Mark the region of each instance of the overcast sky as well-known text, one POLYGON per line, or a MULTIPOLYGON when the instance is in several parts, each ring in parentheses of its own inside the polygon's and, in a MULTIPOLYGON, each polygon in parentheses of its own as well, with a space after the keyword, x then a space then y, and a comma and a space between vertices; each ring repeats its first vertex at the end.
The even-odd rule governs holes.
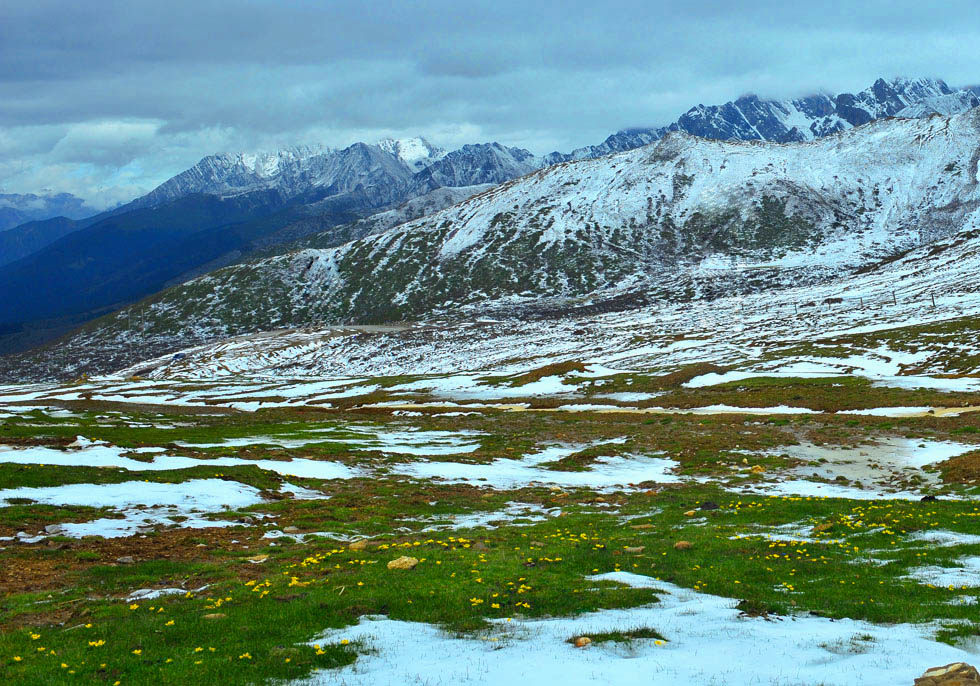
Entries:
POLYGON ((544 2, 532 0, 373 2, 369 0, 152 0, 2 0, 0 8, 0 189, 6 192, 68 191, 86 198, 99 207, 130 199, 213 152, 273 149, 291 144, 317 142, 331 146, 420 134, 442 147, 494 140, 542 153, 596 143, 621 127, 667 124, 696 103, 719 104, 748 92, 777 97, 862 90, 880 76, 934 76, 955 86, 980 82, 980 4, 977 0, 813 2, 704 0, 697 2, 544 2))

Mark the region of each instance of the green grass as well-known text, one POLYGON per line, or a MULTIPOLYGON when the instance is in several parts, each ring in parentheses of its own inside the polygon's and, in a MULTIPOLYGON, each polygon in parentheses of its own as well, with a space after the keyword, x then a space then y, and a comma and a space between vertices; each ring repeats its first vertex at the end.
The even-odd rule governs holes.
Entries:
MULTIPOLYGON (((975 606, 949 603, 980 595, 980 589, 934 588, 907 578, 910 570, 980 554, 980 545, 937 546, 910 539, 914 532, 936 530, 976 533, 980 510, 974 500, 866 501, 732 495, 720 486, 754 464, 769 473, 794 465, 778 448, 806 440, 840 446, 888 436, 976 442, 980 417, 881 419, 844 417, 657 416, 494 412, 471 416, 394 418, 379 412, 338 411, 327 420, 284 410, 248 415, 159 417, 151 421, 190 424, 170 429, 127 426, 149 414, 108 414, 50 419, 35 414, 4 421, 0 440, 87 435, 129 447, 256 436, 304 436, 319 428, 332 428, 333 445, 284 450, 252 445, 198 450, 193 455, 333 459, 376 469, 372 477, 344 481, 288 480, 324 492, 320 500, 270 500, 238 512, 215 514, 219 519, 253 517, 255 522, 226 529, 152 532, 132 539, 55 539, 52 546, 6 545, 0 552, 0 568, 16 571, 0 604, 0 679, 3 683, 254 684, 303 677, 313 669, 347 665, 370 647, 355 643, 309 646, 322 631, 353 625, 364 614, 383 614, 393 619, 434 623, 460 635, 482 631, 493 618, 570 616, 607 608, 627 608, 657 602, 658 592, 587 579, 605 572, 627 571, 725 597, 749 615, 810 613, 882 623, 938 622, 937 638, 953 643, 980 632, 975 606), (391 462, 419 459, 350 449, 364 424, 391 428, 483 432, 478 451, 431 460, 478 462, 519 458, 545 445, 589 445, 549 467, 558 471, 587 471, 605 455, 662 454, 677 461, 682 474, 705 476, 709 481, 612 493, 535 487, 500 492, 474 485, 414 481, 385 472, 391 462), (432 523, 448 524, 455 516, 499 512, 513 502, 562 510, 544 521, 500 523, 493 529, 423 532, 432 523), (289 528, 368 540, 362 551, 323 537, 261 539, 267 528, 289 528), (129 604, 124 598, 135 589, 158 587, 200 588, 203 592, 129 604), (386 563, 404 554, 421 560, 413 571, 388 571, 386 563), (115 562, 124 554, 136 558, 132 565, 115 562), (691 543, 686 551, 673 548, 681 540, 691 543), (784 535, 813 540, 779 540, 784 535)), ((283 477, 251 466, 152 471, 0 464, 0 488, 133 481, 176 482, 194 478, 223 478, 275 492, 283 477)), ((855 381, 760 379, 716 388, 681 389, 677 380, 698 369, 656 384, 669 395, 698 404, 762 402, 800 404, 791 394, 839 404, 865 393, 878 404, 881 390, 855 381)), ((96 508, 42 506, 21 502, 0 508, 0 525, 13 528, 111 515, 96 508)), ((596 643, 664 639, 655 627, 627 627, 590 637, 596 643)), ((623 391, 655 386, 638 374, 618 379, 623 391)), ((853 652, 867 649, 867 641, 859 637, 832 649, 853 652)), ((946 488, 965 494, 970 486, 949 483, 946 488)))

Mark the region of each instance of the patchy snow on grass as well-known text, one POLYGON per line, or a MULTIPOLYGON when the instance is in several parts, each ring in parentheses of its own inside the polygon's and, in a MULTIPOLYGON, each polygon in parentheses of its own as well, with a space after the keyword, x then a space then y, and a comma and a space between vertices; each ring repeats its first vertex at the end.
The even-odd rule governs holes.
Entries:
POLYGON ((0 490, 0 503, 9 504, 9 499, 26 498, 39 504, 58 505, 78 505, 113 508, 123 517, 119 519, 104 518, 87 522, 61 524, 59 533, 70 537, 99 536, 107 538, 129 536, 144 530, 171 525, 189 528, 201 528, 229 526, 234 523, 211 520, 201 515, 246 507, 263 502, 257 489, 240 483, 218 479, 200 479, 177 483, 159 483, 136 481, 111 484, 74 484, 50 487, 23 487, 0 490))
POLYGON ((536 483, 570 488, 583 487, 598 490, 615 490, 644 482, 677 483, 680 479, 673 471, 679 464, 668 458, 640 456, 599 457, 584 471, 554 471, 540 465, 567 457, 591 446, 583 444, 571 446, 553 446, 526 456, 522 460, 499 459, 483 464, 470 464, 450 462, 417 462, 392 466, 392 472, 420 479, 440 479, 452 482, 462 482, 502 490, 514 490, 536 483))
POLYGON ((905 538, 909 541, 919 541, 928 543, 932 545, 946 547, 964 545, 980 545, 980 535, 968 534, 953 531, 932 529, 934 530, 923 530, 914 532, 905 538))
POLYGON ((980 556, 963 557, 956 561, 961 565, 957 567, 925 566, 911 569, 908 576, 924 584, 940 587, 953 588, 975 588, 980 587, 980 556))
POLYGON ((310 643, 323 644, 347 641, 363 643, 368 651, 351 665, 338 670, 321 670, 293 685, 322 686, 329 684, 384 686, 410 684, 465 684, 494 686, 511 683, 560 683, 566 686, 618 684, 688 684, 702 686, 891 686, 913 682, 927 667, 958 661, 972 661, 974 656, 962 650, 930 640, 928 627, 905 624, 880 626, 861 621, 802 616, 771 619, 741 617, 732 599, 697 592, 634 574, 619 572, 588 577, 595 581, 611 581, 650 590, 660 601, 637 608, 599 611, 569 618, 491 620, 492 629, 472 637, 453 638, 430 624, 390 620, 380 616, 364 616, 356 626, 324 632, 310 643), (571 637, 649 627, 657 630, 668 640, 634 639, 630 644, 602 643, 579 649, 566 642, 571 637))
MULTIPOLYGON (((889 497, 888 492, 902 490, 909 479, 914 479, 927 486, 938 484, 939 476, 921 470, 927 466, 976 449, 972 446, 946 441, 929 441, 891 437, 878 440, 874 443, 851 448, 820 446, 809 443, 781 447, 770 452, 774 454, 784 454, 807 461, 807 465, 795 468, 789 473, 804 478, 816 476, 830 481, 842 478, 873 494, 889 497)), ((796 495, 815 494, 815 488, 821 492, 852 493, 855 489, 837 484, 819 484, 815 483, 796 495)), ((785 493, 792 481, 775 486, 785 493)), ((836 497, 856 497, 838 495, 836 497)))
POLYGON ((494 529, 501 525, 516 526, 544 521, 550 518, 559 516, 562 512, 561 508, 545 508, 536 504, 511 501, 507 503, 503 509, 470 513, 466 514, 434 515, 422 519, 402 520, 407 521, 438 522, 425 527, 420 532, 432 532, 479 528, 494 529))
MULTIPOLYGON (((251 465, 286 476, 322 479, 349 479, 362 476, 363 472, 337 462, 296 458, 285 460, 254 460, 231 457, 217 457, 210 459, 199 459, 181 456, 158 455, 151 461, 138 460, 122 456, 128 449, 100 444, 73 451, 64 451, 42 446, 36 446, 22 449, 0 446, 0 463, 37 464, 76 467, 120 468, 132 471, 155 471, 189 469, 195 467, 222 467, 251 465)), ((160 452, 159 448, 140 448, 137 452, 160 452)))

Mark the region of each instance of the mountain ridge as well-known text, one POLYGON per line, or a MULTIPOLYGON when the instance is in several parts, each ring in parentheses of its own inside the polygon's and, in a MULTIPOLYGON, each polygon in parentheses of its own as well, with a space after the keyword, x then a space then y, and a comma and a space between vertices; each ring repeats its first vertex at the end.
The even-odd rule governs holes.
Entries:
MULTIPOLYGON (((650 146, 592 160, 570 161, 497 185, 456 205, 338 247, 304 250, 222 269, 153 296, 139 305, 147 321, 145 353, 238 334, 320 323, 375 323, 449 316, 479 316, 481 311, 518 312, 545 299, 557 304, 628 295, 632 305, 706 299, 821 282, 856 272, 957 233, 980 228, 980 109, 955 116, 880 120, 813 141, 784 144, 754 141, 716 141, 673 132, 650 146)), ((90 350, 108 350, 128 339, 123 327, 133 308, 91 323, 69 343, 90 350)))

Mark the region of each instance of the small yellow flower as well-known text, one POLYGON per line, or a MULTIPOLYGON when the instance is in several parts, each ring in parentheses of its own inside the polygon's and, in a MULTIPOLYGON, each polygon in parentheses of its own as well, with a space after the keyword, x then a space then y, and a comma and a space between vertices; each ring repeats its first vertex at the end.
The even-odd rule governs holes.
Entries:
POLYGON ((340 641, 341 645, 347 645, 349 644, 349 640, 345 638, 340 641))
POLYGON ((14 656, 13 659, 15 662, 19 662, 23 660, 22 659, 20 656, 14 656))
POLYGON ((134 649, 132 652, 132 654, 137 655, 141 655, 142 651, 141 649, 134 649))
POLYGON ((175 622, 174 620, 170 620, 164 624, 166 625, 164 626, 173 626, 175 622))
POLYGON ((139 604, 135 603, 128 606, 130 610, 135 610, 139 608, 139 604))

